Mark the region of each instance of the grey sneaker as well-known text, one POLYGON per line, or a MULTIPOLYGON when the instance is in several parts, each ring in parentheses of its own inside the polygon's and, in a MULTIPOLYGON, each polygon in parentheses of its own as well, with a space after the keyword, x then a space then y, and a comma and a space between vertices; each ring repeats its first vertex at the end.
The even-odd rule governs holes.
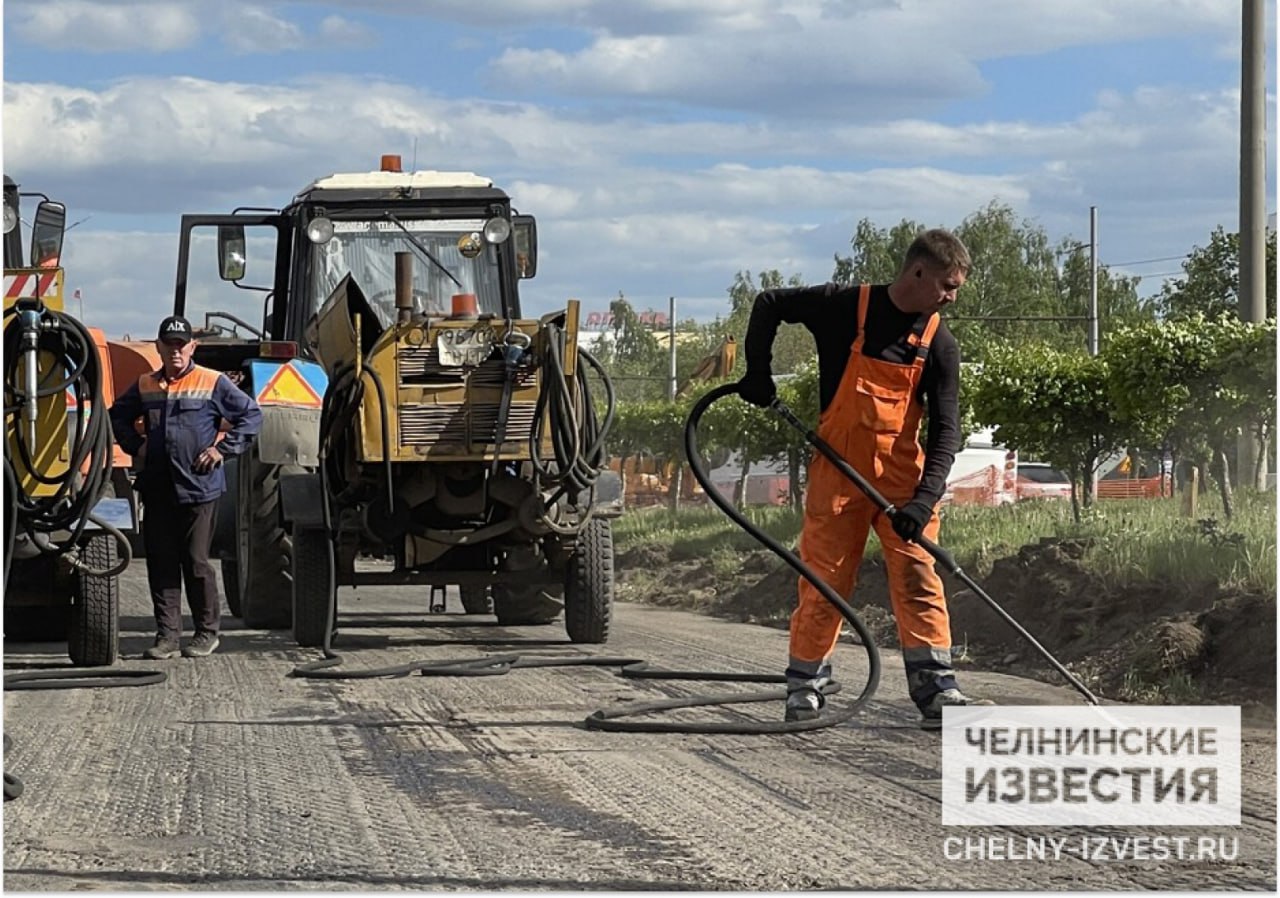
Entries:
POLYGON ((187 657, 204 657, 212 654, 219 644, 219 636, 215 633, 203 631, 196 634, 189 644, 182 649, 182 654, 187 657))
POLYGON ((965 695, 958 688, 950 688, 942 691, 934 695, 930 701, 921 709, 922 717, 920 725, 923 729, 930 730, 941 729, 943 710, 944 706, 990 706, 994 704, 991 700, 975 699, 965 695))
POLYGON ((817 689, 806 687, 789 692, 786 701, 784 718, 786 722, 794 722, 812 720, 821 716, 825 701, 824 695, 817 689))
POLYGON ((178 657, 180 653, 180 645, 177 638, 158 636, 153 646, 145 650, 143 654, 145 658, 152 660, 165 660, 178 657))

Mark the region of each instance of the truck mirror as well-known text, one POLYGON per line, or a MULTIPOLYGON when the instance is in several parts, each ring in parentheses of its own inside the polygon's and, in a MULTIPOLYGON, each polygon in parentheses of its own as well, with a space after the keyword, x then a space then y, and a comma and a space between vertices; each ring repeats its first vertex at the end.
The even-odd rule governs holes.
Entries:
POLYGON ((66 208, 64 204, 44 199, 38 206, 33 221, 31 243, 31 267, 58 267, 65 232, 66 216, 66 208))
POLYGON ((537 246, 536 223, 533 216, 517 215, 512 218, 512 232, 518 278, 527 279, 535 276, 537 265, 537 246))
POLYGON ((246 266, 246 240, 243 225, 219 225, 218 230, 218 260, 220 277, 224 280, 239 281, 245 276, 246 266))

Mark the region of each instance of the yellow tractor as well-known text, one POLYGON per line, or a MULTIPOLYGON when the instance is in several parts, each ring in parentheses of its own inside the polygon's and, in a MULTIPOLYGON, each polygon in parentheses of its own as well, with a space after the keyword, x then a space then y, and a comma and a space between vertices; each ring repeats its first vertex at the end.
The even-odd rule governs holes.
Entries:
POLYGON ((549 623, 563 610, 565 628, 573 641, 599 643, 607 639, 613 596, 612 518, 621 512, 621 481, 606 466, 605 438, 612 413, 612 387, 600 366, 578 346, 578 302, 537 318, 522 316, 518 285, 537 271, 535 219, 513 211, 510 198, 488 179, 468 172, 400 171, 399 157, 385 157, 380 171, 331 175, 311 183, 280 213, 184 216, 176 313, 190 313, 185 298, 192 230, 202 225, 218 227, 219 275, 242 289, 251 246, 275 247, 272 283, 253 317, 222 307, 206 316, 252 328, 253 340, 205 340, 205 364, 242 367, 241 383, 262 405, 267 418, 253 451, 237 463, 235 551, 228 551, 247 623, 290 624, 300 645, 323 646, 337 619, 336 586, 378 584, 420 585, 427 611, 445 611, 447 588, 456 587, 466 613, 494 613, 501 624, 549 623), (287 586, 275 589, 267 572, 281 555, 287 560, 287 586), (271 241, 247 238, 245 226, 272 228, 271 241))

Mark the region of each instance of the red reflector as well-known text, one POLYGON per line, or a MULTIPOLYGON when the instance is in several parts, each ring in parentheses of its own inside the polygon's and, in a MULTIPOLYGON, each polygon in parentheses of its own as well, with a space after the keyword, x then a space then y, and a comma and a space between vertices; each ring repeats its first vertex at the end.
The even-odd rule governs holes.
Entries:
POLYGON ((298 353, 298 345, 291 341, 266 341, 259 344, 259 355, 264 358, 287 359, 296 357, 298 353))

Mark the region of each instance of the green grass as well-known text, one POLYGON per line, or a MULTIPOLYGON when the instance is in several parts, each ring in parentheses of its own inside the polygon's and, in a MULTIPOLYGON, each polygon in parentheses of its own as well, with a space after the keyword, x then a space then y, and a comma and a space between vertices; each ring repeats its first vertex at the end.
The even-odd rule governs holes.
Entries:
MULTIPOLYGON (((1227 523, 1217 494, 1202 495, 1196 518, 1183 517, 1179 499, 1104 500, 1085 510, 1079 525, 1073 521, 1069 502, 1042 500, 994 508, 959 506, 944 509, 940 543, 951 551, 963 567, 981 577, 996 559, 1013 555, 1021 546, 1038 542, 1042 538, 1080 538, 1091 543, 1082 563, 1118 587, 1147 582, 1203 583, 1211 580, 1224 587, 1275 594, 1277 561, 1275 492, 1237 491, 1234 517, 1227 523)), ((615 522, 614 532, 619 552, 645 543, 668 548, 672 558, 708 557, 713 565, 732 566, 734 554, 760 545, 713 506, 684 507, 674 515, 662 508, 635 510, 615 522)), ((747 518, 781 543, 794 547, 801 527, 801 513, 784 508, 754 507, 746 510, 747 518)), ((880 552, 874 535, 867 546, 868 556, 880 552)))

